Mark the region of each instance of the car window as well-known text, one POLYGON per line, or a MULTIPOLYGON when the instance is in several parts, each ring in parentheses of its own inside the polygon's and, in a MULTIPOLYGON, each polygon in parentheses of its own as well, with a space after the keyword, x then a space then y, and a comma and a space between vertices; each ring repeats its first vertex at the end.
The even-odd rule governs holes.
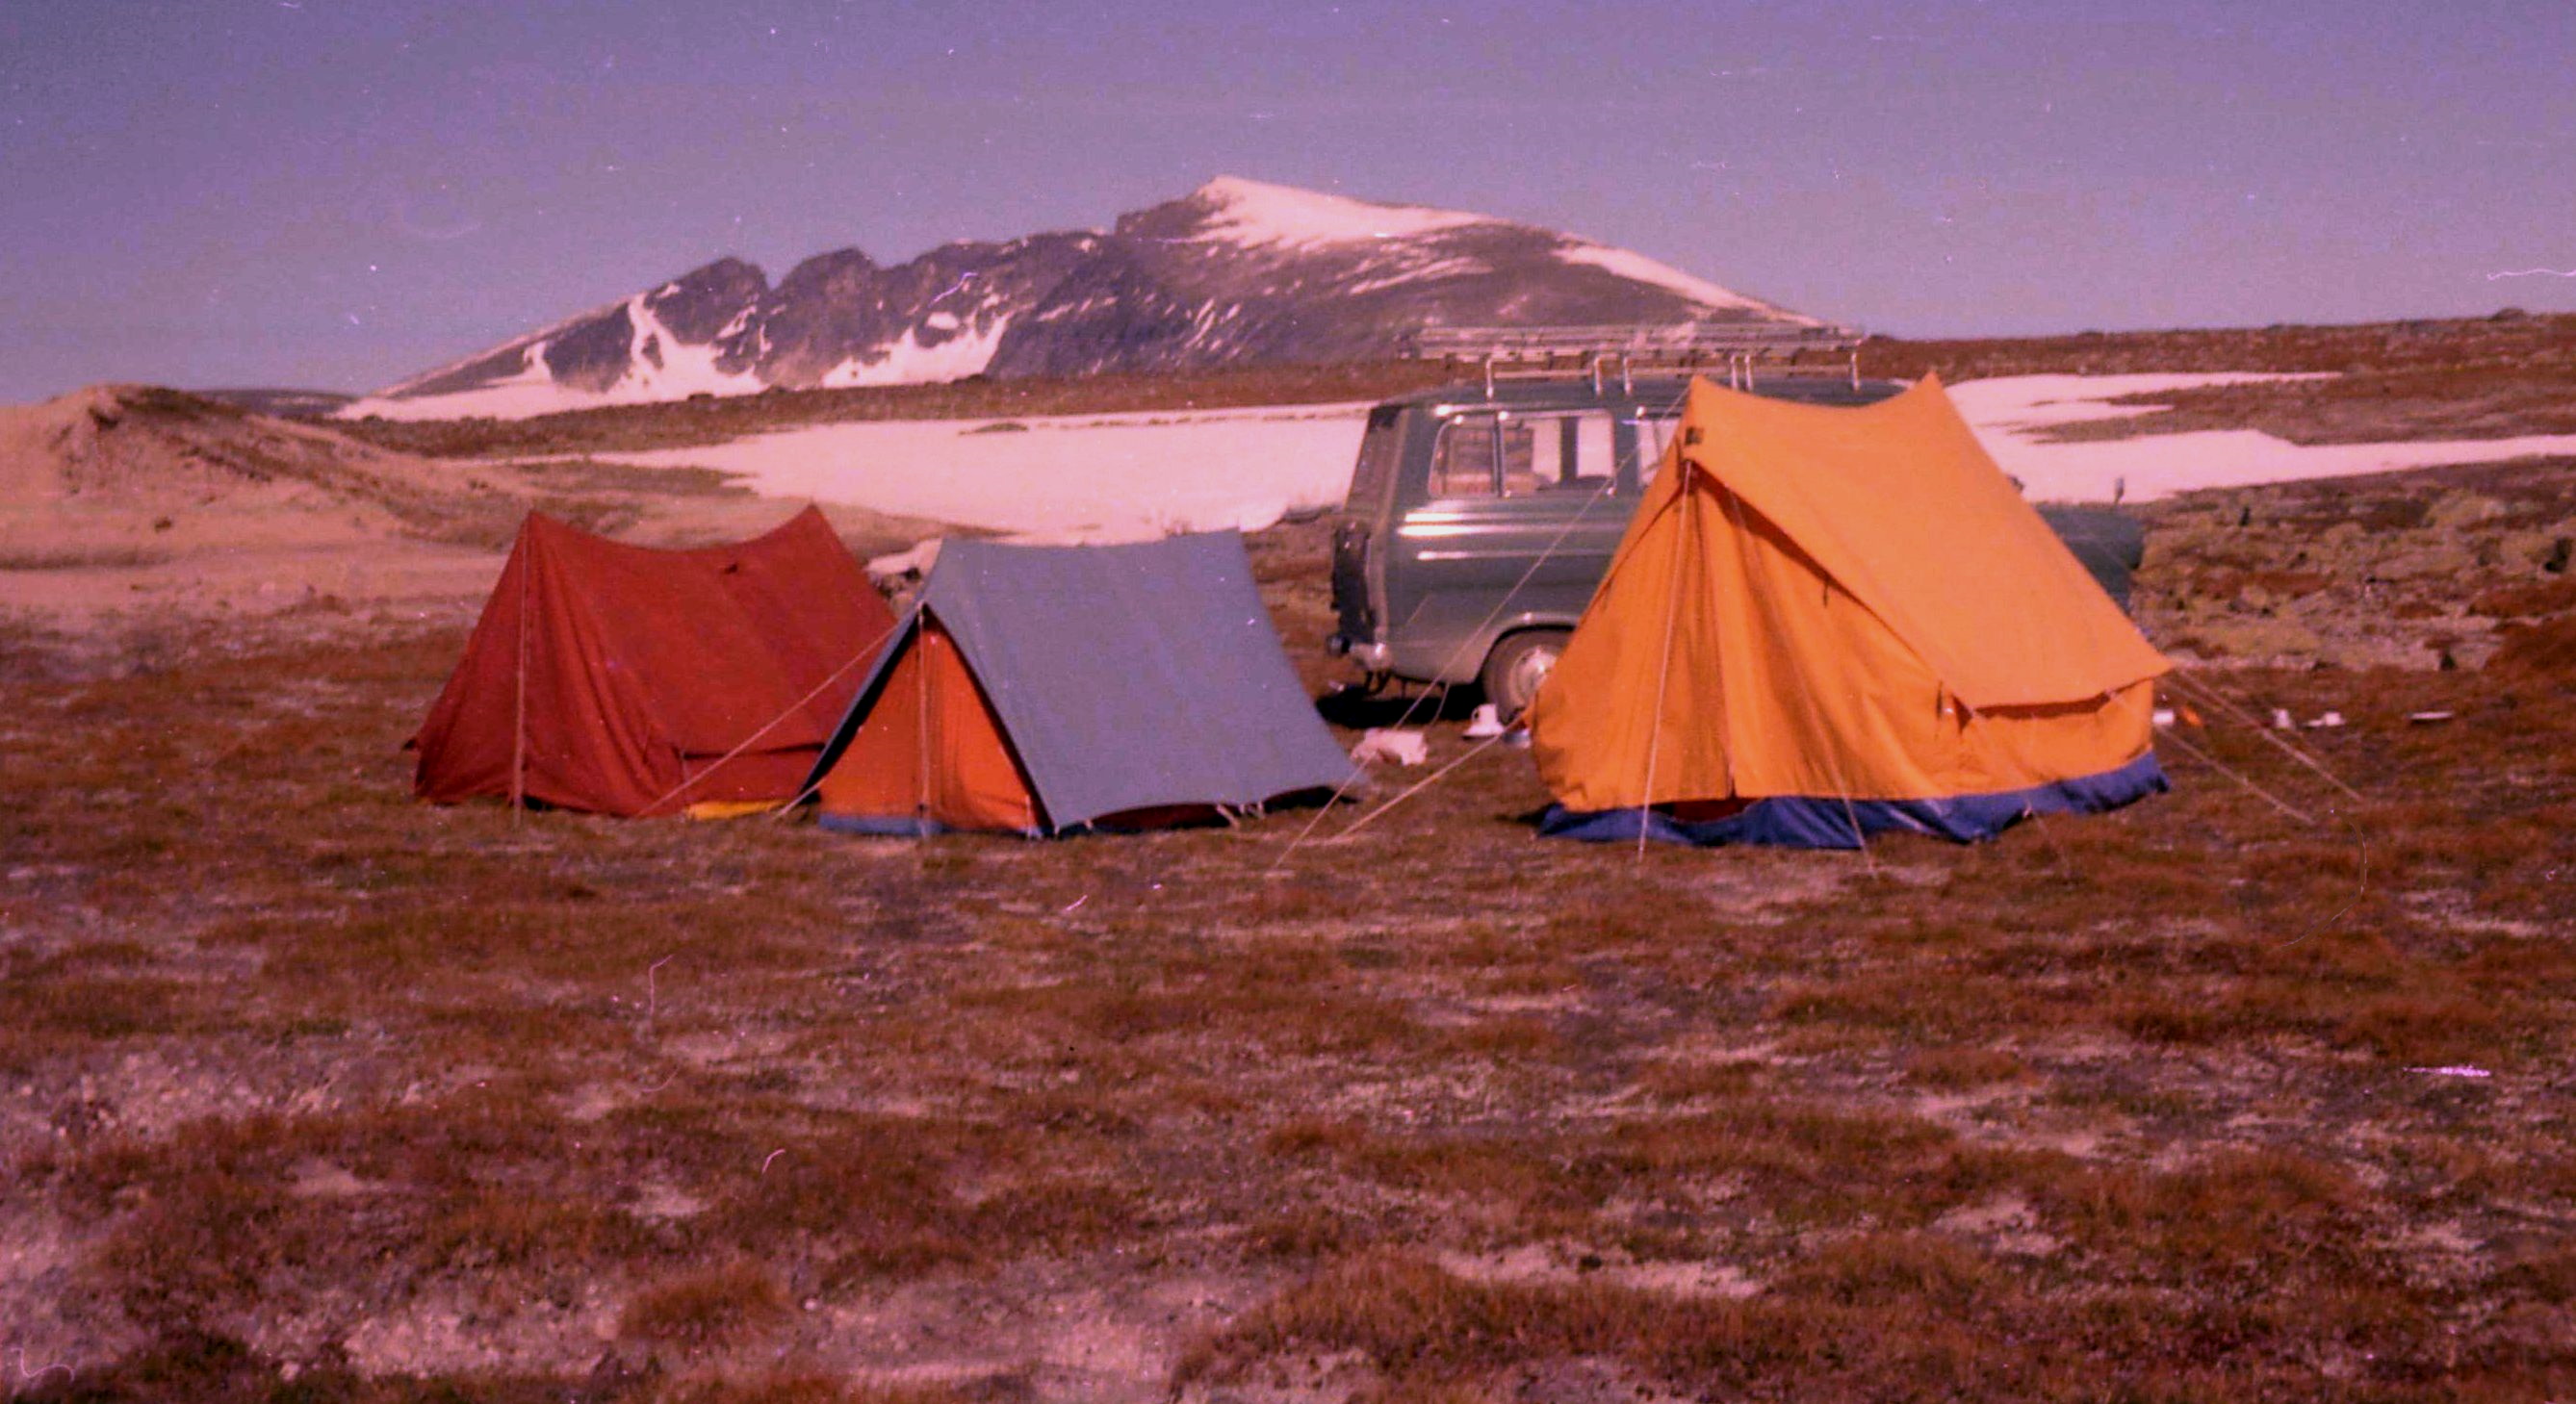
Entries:
POLYGON ((1499 479, 1500 424, 1496 413, 1459 414, 1444 423, 1435 450, 1428 488, 1429 497, 1438 498, 1488 498, 1497 495, 1499 479))
POLYGON ((1613 480, 1615 462, 1613 417, 1607 410, 1510 416, 1505 430, 1503 495, 1513 497, 1605 490, 1613 480))
POLYGON ((1346 510, 1355 516, 1370 517, 1381 509, 1401 448, 1401 406, 1384 404, 1370 411, 1346 501, 1346 510))
POLYGON ((1627 421, 1632 430, 1637 453, 1636 478, 1641 485, 1652 480, 1659 469, 1678 425, 1678 418, 1661 416, 1643 416, 1627 421))

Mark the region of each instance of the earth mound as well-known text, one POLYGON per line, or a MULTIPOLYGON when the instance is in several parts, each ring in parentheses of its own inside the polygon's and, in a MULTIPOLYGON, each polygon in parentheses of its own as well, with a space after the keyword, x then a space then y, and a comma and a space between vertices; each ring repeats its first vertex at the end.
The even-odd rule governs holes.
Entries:
POLYGON ((0 408, 0 562, 20 567, 123 563, 242 546, 322 546, 403 537, 482 546, 503 542, 527 505, 525 497, 477 477, 472 470, 381 449, 320 426, 259 414, 185 392, 142 386, 100 384, 28 407, 0 408))

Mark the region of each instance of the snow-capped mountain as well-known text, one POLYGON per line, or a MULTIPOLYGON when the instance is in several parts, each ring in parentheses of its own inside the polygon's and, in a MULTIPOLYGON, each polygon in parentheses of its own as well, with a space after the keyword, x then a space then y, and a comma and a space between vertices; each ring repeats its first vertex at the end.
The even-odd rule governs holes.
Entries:
POLYGON ((1167 371, 1261 362, 1323 362, 1389 356, 1409 329, 1443 325, 1653 324, 1724 319, 1811 327, 1814 320, 1691 276, 1635 253, 1533 226, 1469 213, 1376 203, 1223 176, 1180 199, 1120 217, 1111 231, 1042 233, 1002 243, 956 242, 889 267, 852 248, 807 259, 772 287, 760 269, 732 258, 358 399, 340 413, 408 418, 531 415, 601 405, 808 388, 1116 371, 1167 371))

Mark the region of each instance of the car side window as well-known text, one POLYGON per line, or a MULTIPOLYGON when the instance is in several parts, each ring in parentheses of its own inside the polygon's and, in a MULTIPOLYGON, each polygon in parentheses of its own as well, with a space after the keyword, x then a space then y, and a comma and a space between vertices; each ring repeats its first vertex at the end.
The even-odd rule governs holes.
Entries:
POLYGON ((1614 420, 1607 410, 1510 416, 1504 432, 1504 496, 1513 497, 1606 491, 1615 478, 1614 420))
POLYGON ((1654 480, 1677 429, 1678 419, 1673 417, 1643 416, 1626 422, 1632 430, 1637 458, 1634 475, 1641 486, 1654 480))
POLYGON ((1488 498, 1498 495, 1501 423, 1495 413, 1477 413, 1456 415, 1443 424, 1431 466, 1428 493, 1433 498, 1488 498))

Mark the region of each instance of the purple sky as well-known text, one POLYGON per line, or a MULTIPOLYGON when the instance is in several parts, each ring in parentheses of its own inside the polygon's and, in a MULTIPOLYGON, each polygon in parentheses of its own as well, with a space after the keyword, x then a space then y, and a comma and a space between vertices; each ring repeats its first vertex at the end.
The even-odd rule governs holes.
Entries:
POLYGON ((1226 174, 1516 217, 1632 247, 1713 280, 1817 314, 1910 336, 2576 309, 2576 222, 2576 13, 2567 0, 2215 0, 1709 4, 1202 4, 452 3, 0 1, 0 402, 32 399, 98 379, 367 389, 734 252, 778 275, 801 257, 852 244, 891 262, 946 240, 1098 225, 1226 174))

